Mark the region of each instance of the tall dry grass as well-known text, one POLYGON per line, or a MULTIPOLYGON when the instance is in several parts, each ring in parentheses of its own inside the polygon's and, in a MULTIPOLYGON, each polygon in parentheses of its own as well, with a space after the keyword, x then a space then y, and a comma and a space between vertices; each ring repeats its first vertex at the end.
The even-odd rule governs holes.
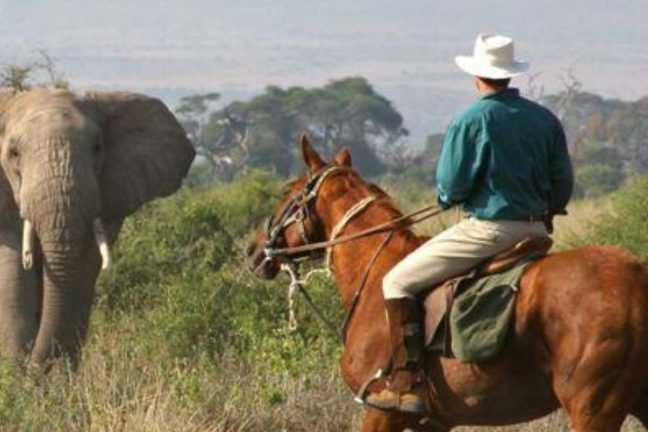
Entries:
MULTIPOLYGON (((198 193, 187 193, 154 206, 142 215, 128 221, 116 250, 116 268, 103 279, 80 369, 73 373, 61 363, 45 378, 17 373, 14 364, 0 364, 0 431, 231 432, 305 432, 314 431, 349 432, 358 430, 363 413, 338 375, 339 348, 305 309, 299 311, 303 328, 297 333, 286 332, 285 281, 262 283, 252 279, 230 238, 243 238, 250 220, 260 220, 274 200, 267 176, 251 177, 241 186, 228 186, 198 193)), ((605 201, 574 203, 569 216, 557 221, 557 248, 565 248, 582 240, 593 217, 605 210, 605 201)), ((528 432, 569 430, 561 413, 534 422, 505 428, 463 428, 459 431, 513 431, 528 432)), ((313 296, 335 320, 339 309, 332 285, 318 282, 313 296)), ((432 192, 412 191, 396 197, 404 208, 412 209, 432 200, 432 192)), ((448 213, 419 227, 421 232, 433 234, 455 222, 456 215, 448 213)), ((628 423, 624 431, 641 431, 635 423, 628 423)))

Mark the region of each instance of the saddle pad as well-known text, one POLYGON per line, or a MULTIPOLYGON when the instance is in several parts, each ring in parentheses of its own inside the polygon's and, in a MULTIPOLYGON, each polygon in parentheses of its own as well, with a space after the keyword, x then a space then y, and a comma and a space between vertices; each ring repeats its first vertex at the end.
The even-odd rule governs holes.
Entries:
POLYGON ((460 360, 466 362, 482 362, 493 358, 502 348, 506 339, 513 316, 516 294, 519 282, 525 269, 533 260, 527 258, 515 267, 507 271, 478 279, 464 279, 459 281, 455 293, 455 297, 449 317, 449 326, 451 337, 451 345, 452 353, 460 360))

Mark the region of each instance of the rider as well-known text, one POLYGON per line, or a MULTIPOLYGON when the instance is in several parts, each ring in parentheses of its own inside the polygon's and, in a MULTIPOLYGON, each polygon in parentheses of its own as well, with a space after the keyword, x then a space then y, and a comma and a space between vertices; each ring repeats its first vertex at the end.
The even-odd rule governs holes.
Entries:
POLYGON ((471 216, 426 242, 396 265, 383 279, 383 290, 393 352, 391 375, 384 380, 385 389, 368 395, 367 404, 379 409, 423 413, 428 410, 424 372, 422 368, 422 311, 416 297, 420 292, 473 268, 485 259, 510 248, 527 237, 548 235, 547 226, 553 215, 563 213, 572 193, 573 174, 563 129, 559 120, 547 109, 520 96, 519 91, 509 87, 510 79, 528 70, 528 63, 515 60, 513 39, 497 34, 479 34, 476 41, 473 56, 458 56, 455 60, 459 68, 473 76, 481 97, 451 123, 445 139, 437 171, 437 191, 440 205, 445 208, 459 204, 471 216))

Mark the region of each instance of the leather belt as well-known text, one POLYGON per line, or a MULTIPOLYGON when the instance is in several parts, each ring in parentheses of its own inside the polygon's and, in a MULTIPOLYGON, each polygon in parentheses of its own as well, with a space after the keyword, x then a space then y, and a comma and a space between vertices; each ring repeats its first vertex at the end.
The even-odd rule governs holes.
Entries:
POLYGON ((524 216, 513 218, 512 220, 520 221, 524 221, 532 223, 535 222, 545 222, 547 216, 543 215, 527 215, 529 216, 524 216))

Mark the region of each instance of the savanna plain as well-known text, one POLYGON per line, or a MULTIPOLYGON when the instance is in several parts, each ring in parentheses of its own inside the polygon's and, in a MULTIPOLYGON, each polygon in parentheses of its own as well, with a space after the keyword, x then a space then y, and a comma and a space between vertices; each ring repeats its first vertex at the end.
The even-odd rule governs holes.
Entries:
MULTIPOLYGON (((4 363, 0 369, 0 422, 2 431, 204 431, 233 432, 256 431, 357 431, 362 413, 339 376, 337 362, 341 349, 303 302, 298 302, 299 329, 290 332, 287 325, 287 281, 283 276, 272 282, 257 280, 246 267, 243 251, 246 242, 273 208, 280 193, 282 182, 271 174, 253 171, 233 182, 204 188, 184 188, 178 195, 151 204, 127 221, 114 251, 115 265, 101 276, 89 337, 79 371, 73 372, 61 363, 46 378, 15 373, 15 365, 4 363)), ((559 218, 555 237, 557 250, 593 243, 621 244, 648 258, 648 181, 639 179, 610 196, 572 203, 569 216, 559 218)), ((323 275, 314 277, 311 287, 313 297, 331 320, 340 320, 342 313, 334 285, 323 275)), ((564 416, 560 413, 523 425, 499 428, 460 428, 462 432, 485 431, 569 431, 564 416)), ((433 191, 418 187, 393 187, 378 180, 405 210, 435 201, 433 191)), ((418 227, 420 232, 432 234, 453 222, 453 213, 418 227)), ((643 430, 631 419, 623 426, 626 432, 643 430)))

